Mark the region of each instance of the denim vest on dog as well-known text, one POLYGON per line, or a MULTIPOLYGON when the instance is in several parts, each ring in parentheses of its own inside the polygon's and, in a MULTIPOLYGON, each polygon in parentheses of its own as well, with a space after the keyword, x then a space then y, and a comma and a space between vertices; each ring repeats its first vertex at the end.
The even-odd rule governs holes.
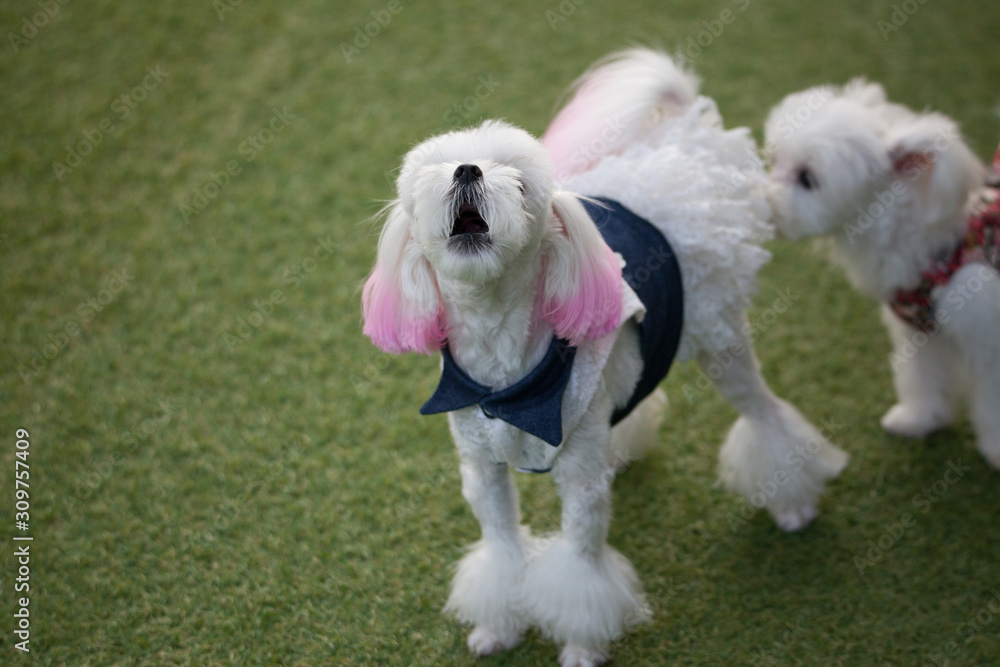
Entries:
MULTIPOLYGON (((666 375, 678 349, 683 321, 683 294, 680 269, 675 255, 664 235, 652 225, 612 199, 596 199, 582 202, 606 242, 624 263, 622 271, 624 280, 641 302, 645 312, 638 324, 643 371, 629 401, 613 413, 611 423, 616 424, 631 412, 638 403, 652 392, 666 375)), ((442 350, 442 377, 434 394, 419 410, 425 415, 452 411, 478 404, 487 419, 497 418, 533 435, 556 449, 562 445, 564 425, 563 404, 564 394, 572 376, 577 350, 566 342, 554 338, 541 362, 524 378, 510 387, 494 392, 470 378, 455 362, 446 345, 442 350)), ((548 470, 531 469, 537 473, 548 470)))

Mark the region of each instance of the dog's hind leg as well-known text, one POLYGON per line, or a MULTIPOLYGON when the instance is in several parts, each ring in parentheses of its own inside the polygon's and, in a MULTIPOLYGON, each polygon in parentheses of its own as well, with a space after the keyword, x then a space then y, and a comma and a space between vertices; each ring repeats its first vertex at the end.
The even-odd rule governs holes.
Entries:
POLYGON ((627 559, 606 543, 611 514, 611 487, 616 472, 608 453, 611 406, 605 395, 596 400, 557 458, 552 473, 562 497, 562 532, 554 536, 537 540, 526 577, 525 590, 532 619, 549 636, 564 645, 559 659, 562 667, 587 667, 601 664, 607 660, 608 644, 634 625, 648 620, 650 613, 636 573, 627 559))
POLYGON ((481 525, 482 539, 473 545, 457 566, 445 612, 454 614, 460 621, 475 625, 467 640, 469 649, 481 657, 517 646, 528 624, 525 616, 522 592, 526 564, 524 540, 528 537, 521 534, 517 492, 507 465, 494 463, 481 459, 463 460, 461 468, 463 494, 481 525))
POLYGON ((993 468, 1000 468, 1000 341, 1000 272, 981 264, 968 264, 955 274, 944 293, 937 300, 944 304, 947 322, 942 322, 942 333, 962 355, 971 378, 969 400, 971 420, 976 434, 978 448, 993 468))
POLYGON ((616 471, 620 472, 628 468, 631 463, 641 458, 657 443, 659 428, 668 406, 668 400, 662 389, 658 388, 641 401, 631 413, 611 430, 611 459, 616 471))
POLYGON ((883 429, 894 435, 911 438, 921 438, 952 423, 958 359, 950 353, 951 343, 937 333, 927 334, 906 325, 885 306, 882 316, 891 337, 894 349, 891 360, 897 397, 897 403, 889 409, 880 422, 883 429))
POLYGON ((1000 359, 995 358, 991 365, 978 367, 975 373, 970 404, 971 419, 976 433, 978 449, 992 467, 1000 469, 1000 359))
POLYGON ((818 514, 818 501, 826 481, 837 476, 847 463, 848 455, 833 445, 791 405, 773 394, 762 376, 749 338, 742 335, 722 355, 698 354, 698 364, 720 392, 741 414, 729 433, 720 453, 719 477, 727 488, 741 494, 756 507, 767 509, 779 527, 788 532, 805 528, 818 514))

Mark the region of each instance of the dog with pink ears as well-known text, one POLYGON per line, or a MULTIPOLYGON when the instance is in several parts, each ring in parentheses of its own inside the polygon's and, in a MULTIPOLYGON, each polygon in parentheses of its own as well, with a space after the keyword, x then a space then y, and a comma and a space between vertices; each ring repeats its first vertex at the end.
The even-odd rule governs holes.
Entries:
POLYGON ((741 414, 721 450, 720 477, 725 485, 766 508, 782 530, 801 530, 814 519, 825 482, 839 474, 848 459, 794 408, 771 393, 759 371, 744 313, 757 289, 756 274, 770 256, 760 245, 772 235, 762 176, 739 168, 757 150, 747 129, 724 130, 713 101, 697 95, 697 80, 659 52, 637 49, 612 56, 587 72, 541 142, 522 130, 497 121, 431 138, 408 153, 397 181, 398 197, 387 209, 374 268, 363 290, 364 333, 383 351, 442 354, 439 387, 421 409, 426 414, 445 412, 460 456, 463 494, 481 525, 482 537, 459 562, 445 609, 473 627, 467 645, 477 655, 489 655, 516 645, 529 627, 537 627, 562 645, 561 666, 599 665, 607 659, 609 643, 651 615, 635 571, 626 558, 606 543, 611 515, 611 483, 617 471, 655 443, 667 399, 657 385, 673 361, 695 360, 741 414), (563 500, 561 532, 537 538, 522 524, 511 469, 551 473, 563 500))

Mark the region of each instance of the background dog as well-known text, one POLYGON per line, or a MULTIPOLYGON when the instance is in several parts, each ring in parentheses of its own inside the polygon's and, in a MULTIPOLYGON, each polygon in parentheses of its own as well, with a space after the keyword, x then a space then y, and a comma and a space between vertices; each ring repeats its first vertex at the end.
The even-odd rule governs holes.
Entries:
POLYGON ((967 400, 980 451, 994 467, 1000 467, 1000 280, 1000 233, 995 190, 985 186, 986 170, 965 143, 955 122, 939 113, 919 113, 888 101, 882 86, 856 79, 843 87, 823 86, 790 95, 772 110, 766 125, 767 145, 771 158, 769 198, 778 230, 792 239, 824 235, 833 238, 837 256, 855 287, 883 303, 883 318, 893 341, 892 365, 898 401, 880 421, 887 432, 920 438, 953 422, 957 400, 967 400))

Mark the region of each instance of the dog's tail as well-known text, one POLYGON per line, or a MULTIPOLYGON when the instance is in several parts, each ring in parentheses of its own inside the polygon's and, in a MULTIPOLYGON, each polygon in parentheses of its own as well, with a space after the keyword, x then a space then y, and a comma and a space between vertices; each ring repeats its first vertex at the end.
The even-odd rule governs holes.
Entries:
POLYGON ((621 152, 629 145, 639 141, 663 120, 679 113, 695 101, 700 80, 662 52, 646 48, 633 48, 612 54, 597 62, 571 86, 571 100, 561 109, 546 131, 542 140, 554 162, 557 181, 586 170, 604 156, 621 152))

